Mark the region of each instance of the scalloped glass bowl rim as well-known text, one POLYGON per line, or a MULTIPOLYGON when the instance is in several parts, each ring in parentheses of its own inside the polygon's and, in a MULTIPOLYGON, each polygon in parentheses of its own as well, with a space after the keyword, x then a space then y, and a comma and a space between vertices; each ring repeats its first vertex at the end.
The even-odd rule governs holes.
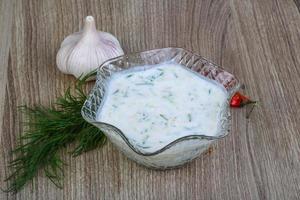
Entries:
MULTIPOLYGON (((212 140, 217 140, 223 138, 229 134, 229 131, 225 131, 225 133, 223 134, 217 134, 217 136, 210 136, 198 134, 196 135, 189 135, 178 138, 175 140, 169 143, 163 147, 153 152, 141 152, 139 148, 135 147, 129 140, 121 130, 115 126, 107 123, 94 120, 91 119, 85 116, 83 109, 85 105, 85 104, 89 99, 91 94, 93 94, 96 87, 97 81, 99 77, 100 70, 105 66, 112 62, 128 57, 146 52, 165 49, 176 49, 184 51, 197 56, 206 61, 209 63, 213 64, 215 67, 223 69, 223 68, 216 64, 199 55, 192 52, 183 48, 177 47, 167 47, 165 48, 158 48, 137 52, 128 53, 117 57, 115 57, 110 59, 101 64, 97 69, 96 81, 95 85, 91 91, 90 92, 81 110, 81 114, 84 119, 88 122, 92 124, 104 124, 113 128, 130 148, 136 153, 143 156, 151 156, 156 155, 163 152, 178 143, 187 140, 201 139, 212 140)), ((234 88, 231 89, 231 91, 237 91, 240 87, 240 83, 238 79, 234 76, 237 82, 234 88)), ((235 92, 231 92, 231 93, 227 91, 228 93, 228 101, 229 101, 234 93, 235 92)))

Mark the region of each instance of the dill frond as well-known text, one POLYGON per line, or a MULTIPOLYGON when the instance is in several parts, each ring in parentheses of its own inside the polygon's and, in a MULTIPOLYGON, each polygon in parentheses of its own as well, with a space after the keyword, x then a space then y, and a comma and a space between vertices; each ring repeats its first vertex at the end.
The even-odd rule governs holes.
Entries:
POLYGON ((31 108, 26 106, 19 107, 26 118, 25 125, 25 131, 19 139, 18 145, 13 151, 15 158, 9 165, 12 172, 6 179, 9 183, 9 187, 4 191, 11 192, 17 192, 36 176, 39 170, 43 170, 46 176, 58 187, 62 188, 63 164, 64 164, 59 155, 59 150, 64 149, 69 143, 77 142, 78 144, 71 154, 75 156, 79 155, 84 152, 94 149, 101 146, 105 143, 106 139, 105 135, 96 127, 86 122, 81 115, 81 108, 87 97, 83 90, 83 86, 88 78, 95 75, 95 71, 76 81, 75 90, 75 95, 71 94, 70 88, 68 88, 64 95, 57 99, 56 103, 51 107, 37 106, 31 108))

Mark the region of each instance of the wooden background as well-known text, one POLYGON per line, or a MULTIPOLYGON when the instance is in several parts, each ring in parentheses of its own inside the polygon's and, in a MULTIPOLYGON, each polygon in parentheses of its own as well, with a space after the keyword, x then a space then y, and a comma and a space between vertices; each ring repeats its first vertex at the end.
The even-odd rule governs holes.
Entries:
POLYGON ((96 19, 98 29, 110 32, 118 37, 125 51, 129 52, 171 46, 179 46, 200 54, 235 74, 246 86, 244 92, 260 102, 260 106, 255 109, 248 121, 245 117, 247 109, 233 110, 233 125, 231 134, 213 146, 213 152, 209 155, 201 157, 179 169, 166 171, 157 171, 146 169, 129 160, 108 143, 104 147, 75 158, 70 157, 67 149, 61 153, 67 165, 65 169, 64 190, 58 189, 41 174, 16 195, 0 192, 0 199, 142 199, 255 199, 300 199, 300 47, 300 2, 296 0, 130 0, 95 0, 91 1, 69 0, 15 0, 0 0, 0 184, 1 189, 7 186, 3 180, 8 174, 7 164, 11 159, 10 152, 22 130, 20 125, 21 115, 17 112, 16 107, 25 104, 30 105, 39 104, 48 105, 64 92, 69 84, 73 84, 75 79, 58 71, 55 62, 55 57, 61 41, 69 34, 81 29, 85 15, 93 15, 96 19))

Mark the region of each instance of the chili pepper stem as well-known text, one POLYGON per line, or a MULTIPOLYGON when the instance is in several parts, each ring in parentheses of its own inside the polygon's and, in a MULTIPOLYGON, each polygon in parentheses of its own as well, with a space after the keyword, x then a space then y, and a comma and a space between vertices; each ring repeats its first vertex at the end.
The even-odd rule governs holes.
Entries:
POLYGON ((259 103, 256 101, 249 100, 248 101, 241 103, 241 107, 246 106, 244 105, 255 104, 259 103))
POLYGON ((249 103, 253 105, 250 110, 246 115, 246 119, 249 119, 250 118, 250 114, 253 112, 254 108, 255 107, 260 103, 256 101, 251 101, 251 103, 249 103))

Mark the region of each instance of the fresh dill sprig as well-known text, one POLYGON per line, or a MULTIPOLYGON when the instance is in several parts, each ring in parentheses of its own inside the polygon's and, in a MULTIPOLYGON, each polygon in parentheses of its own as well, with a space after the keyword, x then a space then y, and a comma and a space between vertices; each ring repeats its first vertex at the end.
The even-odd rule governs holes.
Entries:
POLYGON ((86 122, 81 115, 81 108, 87 97, 83 90, 83 86, 88 78, 96 73, 92 72, 75 83, 75 94, 71 94, 70 88, 68 88, 63 97, 58 98, 55 104, 49 108, 42 106, 36 106, 32 108, 25 106, 19 108, 26 118, 25 125, 26 129, 20 138, 17 146, 13 151, 15 158, 9 165, 12 171, 11 175, 5 180, 9 182, 9 187, 4 191, 11 192, 16 192, 23 188, 27 182, 31 181, 37 174, 39 170, 43 170, 46 176, 58 187, 62 188, 63 164, 64 164, 59 155, 59 150, 65 147, 72 142, 77 142, 78 146, 71 152, 74 157, 86 151, 91 150, 104 144, 106 140, 105 135, 96 127, 86 122))

